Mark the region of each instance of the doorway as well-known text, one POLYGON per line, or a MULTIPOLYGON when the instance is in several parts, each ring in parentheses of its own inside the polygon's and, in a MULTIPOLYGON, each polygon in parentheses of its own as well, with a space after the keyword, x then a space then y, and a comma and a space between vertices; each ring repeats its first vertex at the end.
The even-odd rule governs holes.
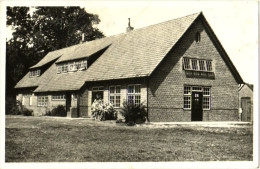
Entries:
POLYGON ((242 97, 241 100, 242 116, 242 119, 240 120, 245 121, 250 121, 252 120, 251 113, 251 101, 250 97, 242 97))
POLYGON ((66 93, 66 110, 68 116, 70 114, 71 100, 71 93, 66 93))
POLYGON ((92 91, 92 104, 96 99, 100 99, 103 100, 103 91, 92 91))
POLYGON ((192 104, 191 117, 191 121, 201 121, 203 120, 203 116, 202 101, 202 92, 192 92, 192 104))

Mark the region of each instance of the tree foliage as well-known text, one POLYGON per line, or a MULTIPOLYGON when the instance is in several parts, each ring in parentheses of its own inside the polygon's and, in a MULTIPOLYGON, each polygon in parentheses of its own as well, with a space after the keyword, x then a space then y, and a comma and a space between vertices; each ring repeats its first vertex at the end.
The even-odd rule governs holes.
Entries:
POLYGON ((14 85, 23 77, 30 67, 39 61, 50 51, 59 49, 79 43, 83 32, 85 35, 85 40, 88 41, 104 37, 103 33, 95 26, 101 22, 98 15, 87 13, 84 8, 76 7, 35 7, 31 8, 27 7, 7 7, 7 26, 11 26, 14 30, 12 38, 6 42, 6 79, 7 93, 12 93, 14 85))

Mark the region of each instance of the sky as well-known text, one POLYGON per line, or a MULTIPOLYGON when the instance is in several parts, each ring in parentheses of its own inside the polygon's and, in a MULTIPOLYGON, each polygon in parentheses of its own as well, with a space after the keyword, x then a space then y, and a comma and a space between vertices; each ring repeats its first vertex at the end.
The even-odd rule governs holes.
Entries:
MULTIPOLYGON (((88 13, 98 14, 101 21, 97 27, 107 36, 109 36, 125 32, 128 24, 128 18, 131 18, 131 26, 136 29, 184 16, 202 11, 208 22, 239 72, 245 82, 257 84, 258 68, 258 6, 257 1, 148 1, 87 1, 83 2, 79 1, 79 3, 67 3, 67 4, 49 1, 48 0, 48 5, 52 6, 61 5, 78 5, 85 8, 88 13)), ((42 3, 36 4, 32 3, 32 5, 46 5, 46 3, 42 3)), ((10 39, 10 29, 7 34, 10 39)))

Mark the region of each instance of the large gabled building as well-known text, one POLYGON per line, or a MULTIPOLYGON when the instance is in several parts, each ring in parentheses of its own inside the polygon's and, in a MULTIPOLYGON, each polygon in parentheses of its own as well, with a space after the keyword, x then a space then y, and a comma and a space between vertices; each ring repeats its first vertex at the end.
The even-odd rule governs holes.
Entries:
POLYGON ((244 82, 233 64, 202 13, 195 14, 134 30, 130 27, 126 33, 83 43, 48 53, 39 63, 32 67, 28 73, 16 84, 17 97, 26 107, 33 109, 35 114, 42 115, 47 111, 60 104, 65 105, 70 117, 91 117, 91 104, 98 94, 106 102, 112 102, 116 108, 121 107, 124 101, 131 101, 136 104, 143 103, 147 106, 149 121, 235 121, 239 120, 238 103, 238 86, 244 82))

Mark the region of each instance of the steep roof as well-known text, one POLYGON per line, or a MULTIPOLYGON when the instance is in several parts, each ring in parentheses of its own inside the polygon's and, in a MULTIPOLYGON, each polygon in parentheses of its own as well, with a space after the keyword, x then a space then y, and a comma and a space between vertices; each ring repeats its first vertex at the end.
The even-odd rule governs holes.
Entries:
POLYGON ((79 59, 83 58, 88 57, 105 48, 111 45, 112 41, 115 37, 113 36, 111 37, 110 37, 99 39, 93 41, 87 42, 85 42, 81 44, 77 45, 73 48, 72 48, 64 53, 63 56, 58 59, 56 63, 73 60, 79 59))
POLYGON ((72 49, 78 46, 76 45, 75 45, 65 48, 49 52, 46 56, 35 65, 29 68, 31 69, 33 68, 37 68, 45 65, 46 64, 51 62, 52 61, 53 61, 61 56, 65 53, 69 52, 70 50, 74 50, 72 49))
MULTIPOLYGON (((37 83, 39 87, 34 92, 62 91, 71 90, 78 90, 83 86, 86 81, 94 81, 129 78, 150 76, 151 74, 171 49, 185 33, 192 24, 199 16, 203 16, 202 12, 157 24, 134 30, 130 32, 100 39, 73 46, 73 47, 62 49, 61 56, 56 62, 57 63, 70 60, 78 59, 84 57, 88 57, 107 47, 108 47, 105 51, 86 71, 62 74, 56 74, 55 63, 40 77, 37 83)), ((232 67, 233 65, 229 58, 225 62, 231 62, 232 72, 237 70, 232 67)), ((238 72, 234 72, 239 76, 236 77, 240 77, 238 72)))
POLYGON ((105 80, 149 76, 155 68, 161 61, 169 51, 176 43, 182 36, 189 27, 193 22, 199 15, 198 13, 192 15, 168 21, 154 25, 139 29, 129 32, 122 38, 114 42, 100 58, 96 60, 93 64, 87 71, 86 81, 90 81, 105 80))

